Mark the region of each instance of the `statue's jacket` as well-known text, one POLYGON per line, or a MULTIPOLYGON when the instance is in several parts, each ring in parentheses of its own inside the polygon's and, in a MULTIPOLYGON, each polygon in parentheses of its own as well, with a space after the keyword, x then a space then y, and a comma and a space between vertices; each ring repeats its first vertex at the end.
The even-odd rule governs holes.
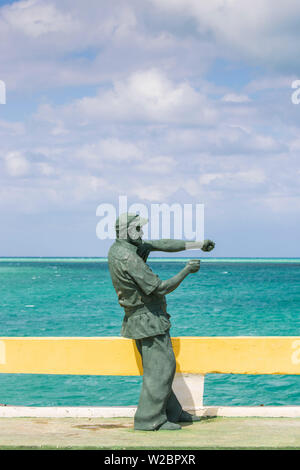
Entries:
POLYGON ((167 312, 165 296, 159 295, 154 292, 161 282, 159 278, 137 253, 137 247, 126 240, 117 239, 110 249, 108 255, 108 263, 113 285, 117 294, 120 306, 124 308, 125 314, 122 325, 121 335, 128 338, 139 339, 164 334, 170 329, 171 325, 169 320, 170 316, 167 312))

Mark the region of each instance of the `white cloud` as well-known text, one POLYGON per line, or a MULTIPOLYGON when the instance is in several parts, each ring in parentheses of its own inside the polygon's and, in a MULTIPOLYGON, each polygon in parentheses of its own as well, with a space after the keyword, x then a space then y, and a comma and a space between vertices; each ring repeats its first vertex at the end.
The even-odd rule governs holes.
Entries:
POLYGON ((212 60, 213 52, 206 44, 200 44, 193 38, 181 38, 165 30, 163 25, 156 29, 155 20, 152 27, 153 8, 147 2, 142 5, 138 1, 126 2, 119 0, 110 3, 105 0, 89 0, 89 7, 81 0, 27 0, 0 7, 0 55, 5 75, 0 79, 5 79, 10 90, 33 90, 34 92, 54 89, 63 86, 98 85, 113 80, 122 80, 125 74, 133 73, 138 68, 143 69, 155 66, 166 71, 172 71, 174 76, 186 77, 186 71, 195 68, 194 50, 201 51, 202 61, 197 63, 197 69, 203 71, 212 60), (178 59, 183 67, 181 71, 177 66, 178 59))
POLYGON ((13 177, 20 177, 25 176, 29 173, 30 167, 30 165, 26 158, 23 156, 21 152, 15 151, 17 152, 12 152, 8 153, 5 157, 5 165, 8 175, 12 176, 13 177))
POLYGON ((52 176, 56 174, 55 170, 52 166, 47 163, 43 162, 39 162, 41 163, 37 163, 38 172, 43 176, 52 176))
MULTIPOLYGON (((290 94, 290 83, 282 73, 264 72, 246 86, 230 84, 229 77, 234 75, 236 60, 243 57, 246 64, 241 73, 241 82, 249 70, 250 59, 268 67, 276 60, 269 55, 268 43, 278 61, 282 60, 281 48, 276 49, 277 41, 285 28, 273 31, 273 16, 281 8, 275 4, 268 20, 270 2, 263 0, 258 4, 245 0, 243 7, 236 3, 227 1, 200 2, 187 0, 157 2, 158 9, 153 9, 153 3, 90 0, 90 9, 80 0, 36 0, 17 3, 0 9, 0 52, 9 81, 4 77, 10 91, 16 88, 20 96, 19 110, 24 114, 27 96, 22 102, 21 90, 31 86, 33 100, 41 104, 33 120, 30 110, 23 122, 0 121, 0 131, 6 157, 0 162, 4 170, 1 179, 2 189, 9 187, 12 201, 18 201, 25 193, 29 208, 56 207, 58 211, 73 204, 97 201, 104 193, 108 199, 125 191, 133 197, 162 202, 182 190, 201 201, 225 200, 234 197, 236 204, 266 195, 275 190, 283 195, 287 187, 296 187, 299 179, 297 154, 300 146, 297 110, 294 106, 293 131, 287 123, 292 111, 277 99, 266 101, 264 92, 252 97, 251 92, 276 90, 287 87, 290 94), (216 56, 225 60, 224 73, 229 73, 222 82, 222 67, 204 79, 203 73, 216 56), (55 91, 51 94, 39 94, 49 87, 55 91), (98 91, 87 87, 96 84, 98 91), (168 14, 160 14, 163 7, 168 14), (60 85, 65 87, 56 93, 60 85)), ((288 1, 286 15, 290 22, 291 5, 288 1)), ((282 44, 288 44, 291 36, 287 35, 282 44)), ((241 65, 236 77, 239 84, 241 65)), ((279 16, 275 26, 280 24, 279 16)))
POLYGON ((135 167, 137 168, 135 169, 152 174, 170 174, 175 168, 177 163, 175 159, 169 156, 158 156, 156 157, 144 158, 143 162, 135 167))
POLYGON ((140 184, 140 183, 130 189, 130 193, 136 197, 142 200, 156 202, 161 202, 167 200, 170 195, 175 192, 178 187, 171 184, 166 184, 162 185, 158 183, 159 184, 148 184, 150 183, 140 184))
POLYGON ((262 132, 254 127, 255 123, 251 122, 252 126, 248 126, 241 124, 237 125, 230 122, 232 118, 230 110, 224 114, 220 113, 220 117, 216 125, 209 128, 205 127, 193 128, 178 128, 166 130, 163 144, 167 147, 163 150, 177 155, 186 154, 197 155, 199 159, 208 158, 209 155, 218 155, 222 156, 227 155, 251 155, 255 158, 271 153, 276 154, 287 150, 288 148, 285 142, 280 139, 262 132))
POLYGON ((290 89, 293 80, 296 76, 283 76, 271 75, 267 76, 263 76, 251 81, 246 85, 245 89, 250 92, 264 91, 265 90, 290 89))
POLYGON ((92 168, 102 168, 106 164, 117 165, 121 162, 125 162, 140 161, 142 157, 141 151, 138 146, 130 142, 112 138, 108 139, 103 139, 94 143, 82 146, 75 151, 75 157, 80 160, 86 165, 92 168))
POLYGON ((56 8, 54 4, 39 0, 25 0, 23 1, 15 2, 11 5, 4 6, 0 11, 1 15, 0 17, 12 30, 19 31, 28 36, 36 39, 41 36, 50 33, 64 32, 64 34, 76 31, 79 25, 71 16, 70 14, 64 14, 56 8))
POLYGON ((222 97, 222 101, 226 102, 241 103, 250 102, 251 100, 247 95, 243 95, 232 93, 228 93, 230 94, 227 94, 222 97))
POLYGON ((194 89, 187 81, 177 83, 167 78, 164 73, 156 69, 134 72, 123 80, 117 80, 111 89, 98 92, 97 96, 79 99, 68 105, 57 109, 47 105, 41 106, 36 118, 50 122, 63 119, 82 125, 90 124, 94 121, 104 120, 118 122, 141 122, 191 124, 211 124, 215 122, 217 116, 217 112, 212 103, 208 101, 204 95, 194 89))
POLYGON ((217 183, 228 187, 229 192, 234 189, 237 185, 239 188, 242 184, 245 190, 245 185, 254 185, 264 183, 266 179, 264 172, 261 168, 249 169, 245 171, 229 172, 213 173, 209 173, 201 175, 199 179, 201 185, 210 185, 214 183, 217 183))
POLYGON ((2 132, 6 134, 16 136, 24 134, 25 130, 25 125, 21 122, 12 122, 1 120, 0 121, 0 130, 1 134, 2 132))
POLYGON ((266 66, 294 67, 296 61, 299 65, 299 55, 297 51, 300 30, 297 26, 300 12, 300 3, 296 0, 288 0, 284 2, 275 2, 271 0, 221 0, 200 1, 196 0, 151 0, 156 7, 158 11, 163 11, 183 17, 190 17, 197 21, 199 35, 211 34, 220 51, 226 56, 232 58, 239 58, 251 60, 266 66))

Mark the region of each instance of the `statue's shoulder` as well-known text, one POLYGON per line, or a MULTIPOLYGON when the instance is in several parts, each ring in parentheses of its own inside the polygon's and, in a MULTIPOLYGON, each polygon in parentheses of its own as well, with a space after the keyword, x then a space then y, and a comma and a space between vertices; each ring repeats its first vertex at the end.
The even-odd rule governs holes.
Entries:
POLYGON ((108 254, 108 260, 111 261, 116 260, 125 261, 129 259, 131 254, 124 246, 116 242, 110 247, 108 254))

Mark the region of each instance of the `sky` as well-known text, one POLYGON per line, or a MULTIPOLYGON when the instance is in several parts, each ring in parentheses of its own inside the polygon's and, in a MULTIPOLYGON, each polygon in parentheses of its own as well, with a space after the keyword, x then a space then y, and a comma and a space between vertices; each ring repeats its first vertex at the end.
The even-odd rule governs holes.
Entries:
POLYGON ((96 235, 97 207, 105 202, 117 206, 119 196, 127 196, 129 204, 205 204, 205 236, 216 241, 215 251, 208 256, 233 257, 300 257, 299 240, 300 184, 300 106, 292 102, 292 82, 300 78, 300 4, 295 0, 211 0, 205 3, 194 0, 114 0, 23 0, 14 2, 0 1, 0 79, 6 84, 6 104, 0 104, 0 256, 105 256, 112 240, 99 240, 96 235))

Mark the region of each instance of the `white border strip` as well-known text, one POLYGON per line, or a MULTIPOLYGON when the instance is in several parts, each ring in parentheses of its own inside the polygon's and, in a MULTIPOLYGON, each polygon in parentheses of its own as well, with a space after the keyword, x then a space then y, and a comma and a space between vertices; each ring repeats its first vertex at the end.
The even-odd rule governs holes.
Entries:
MULTIPOLYGON (((133 417, 136 410, 136 406, 122 407, 42 407, 16 406, 0 406, 0 418, 21 418, 25 417, 36 418, 68 418, 104 418, 127 417, 133 417)), ((273 417, 300 418, 300 406, 260 406, 256 407, 240 406, 226 406, 224 407, 212 406, 188 410, 200 416, 207 417, 273 417)))
POLYGON ((136 406, 122 407, 66 407, 62 406, 56 407, 41 407, 19 406, 2 406, 0 408, 0 418, 7 418, 28 417, 33 418, 37 417, 50 418, 98 418, 129 417, 133 417, 136 410, 136 406))

